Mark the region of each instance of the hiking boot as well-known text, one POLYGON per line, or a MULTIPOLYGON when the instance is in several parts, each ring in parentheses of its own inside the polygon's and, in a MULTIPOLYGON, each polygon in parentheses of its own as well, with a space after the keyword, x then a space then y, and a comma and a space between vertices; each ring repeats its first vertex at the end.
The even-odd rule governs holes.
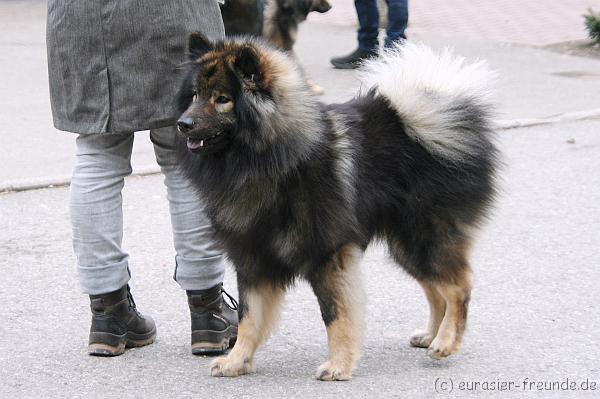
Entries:
POLYGON ((237 338, 238 324, 237 304, 236 300, 225 291, 221 283, 207 290, 186 291, 191 315, 191 341, 192 353, 195 355, 214 355, 221 354, 229 348, 233 347, 237 338), (231 300, 231 305, 224 300, 223 293, 231 300))
POLYGON ((95 295, 90 295, 92 318, 89 340, 88 354, 98 356, 115 356, 120 355, 128 348, 145 346, 153 343, 156 337, 156 327, 153 320, 140 314, 137 309, 128 284, 118 290, 107 294, 95 295))
POLYGON ((370 58, 377 57, 377 52, 374 50, 369 51, 358 48, 350 54, 346 56, 333 58, 330 61, 335 68, 342 69, 354 69, 359 67, 362 62, 370 58))

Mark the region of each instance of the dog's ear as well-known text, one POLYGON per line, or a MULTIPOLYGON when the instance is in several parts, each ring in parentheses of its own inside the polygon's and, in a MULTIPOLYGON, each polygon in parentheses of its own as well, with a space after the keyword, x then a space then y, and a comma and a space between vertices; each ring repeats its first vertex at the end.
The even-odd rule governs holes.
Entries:
POLYGON ((213 43, 200 32, 194 32, 190 34, 188 41, 188 48, 191 59, 195 59, 203 55, 209 51, 213 49, 213 43))
POLYGON ((260 68, 260 64, 259 57, 255 49, 250 46, 246 45, 239 50, 236 57, 235 66, 236 70, 240 73, 243 78, 250 80, 258 84, 262 78, 260 68))

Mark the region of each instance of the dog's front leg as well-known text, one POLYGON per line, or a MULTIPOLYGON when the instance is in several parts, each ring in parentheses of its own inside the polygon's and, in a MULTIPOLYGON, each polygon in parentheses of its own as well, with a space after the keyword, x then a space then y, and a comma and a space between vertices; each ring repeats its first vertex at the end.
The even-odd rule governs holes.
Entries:
POLYGON ((240 294, 240 306, 239 315, 240 319, 237 340, 235 346, 228 355, 214 360, 211 365, 211 375, 218 377, 234 377, 252 372, 254 352, 269 336, 276 324, 280 314, 280 307, 284 292, 282 288, 266 283, 256 287, 245 287, 238 278, 238 287, 240 294))
POLYGON ((329 355, 327 361, 317 368, 316 379, 329 381, 338 380, 347 380, 351 378, 353 369, 359 357, 363 338, 365 298, 359 268, 359 264, 363 251, 355 245, 348 245, 340 250, 329 264, 309 277, 309 281, 318 299, 322 314, 327 330, 329 355))

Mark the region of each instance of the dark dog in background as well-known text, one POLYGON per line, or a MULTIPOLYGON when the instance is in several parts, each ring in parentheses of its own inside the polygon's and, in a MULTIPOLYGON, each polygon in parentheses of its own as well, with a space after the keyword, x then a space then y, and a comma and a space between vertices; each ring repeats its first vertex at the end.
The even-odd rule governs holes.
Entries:
POLYGON ((226 0, 221 9, 225 29, 227 36, 242 35, 246 34, 263 37, 282 50, 291 51, 294 45, 299 24, 306 20, 308 14, 313 11, 321 13, 327 12, 331 7, 330 3, 326 0, 226 0))
MULTIPOLYGON (((305 20, 310 12, 325 13, 331 9, 331 4, 326 0, 226 0, 221 9, 225 30, 227 36, 246 35, 259 36, 266 39, 279 49, 292 53, 296 38, 299 24, 305 20)), ((308 83, 314 94, 322 94, 324 90, 309 79, 308 83)))
POLYGON ((262 36, 265 2, 268 0, 225 0, 224 4, 220 4, 221 11, 226 34, 228 36, 247 35, 262 36))
POLYGON ((467 64, 447 51, 440 54, 411 42, 383 52, 378 59, 369 61, 363 70, 363 93, 343 104, 322 105, 311 95, 293 59, 260 40, 246 37, 212 43, 199 33, 191 35, 189 47, 191 58, 178 100, 182 115, 179 121, 181 167, 205 200, 206 210, 226 254, 236 268, 240 303, 239 312, 240 322, 237 343, 228 356, 214 360, 211 371, 213 376, 235 376, 251 372, 255 350, 266 340, 276 323, 286 289, 300 278, 308 281, 317 297, 328 334, 329 359, 318 368, 316 377, 322 380, 349 380, 361 349, 366 298, 362 286, 358 262, 372 240, 385 242, 394 261, 421 284, 429 303, 430 317, 425 330, 412 336, 409 342, 438 360, 459 351, 465 329, 471 289, 469 253, 477 231, 486 218, 495 195, 494 177, 497 164, 497 151, 492 141, 493 131, 488 86, 493 76, 482 63, 467 64))

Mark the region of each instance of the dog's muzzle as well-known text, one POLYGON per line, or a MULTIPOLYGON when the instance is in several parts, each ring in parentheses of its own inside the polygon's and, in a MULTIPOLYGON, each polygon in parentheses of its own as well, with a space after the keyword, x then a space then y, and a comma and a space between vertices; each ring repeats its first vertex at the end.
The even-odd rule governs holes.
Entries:
POLYGON ((185 134, 192 130, 193 128, 194 123, 192 118, 182 116, 177 122, 177 130, 181 133, 185 134))

